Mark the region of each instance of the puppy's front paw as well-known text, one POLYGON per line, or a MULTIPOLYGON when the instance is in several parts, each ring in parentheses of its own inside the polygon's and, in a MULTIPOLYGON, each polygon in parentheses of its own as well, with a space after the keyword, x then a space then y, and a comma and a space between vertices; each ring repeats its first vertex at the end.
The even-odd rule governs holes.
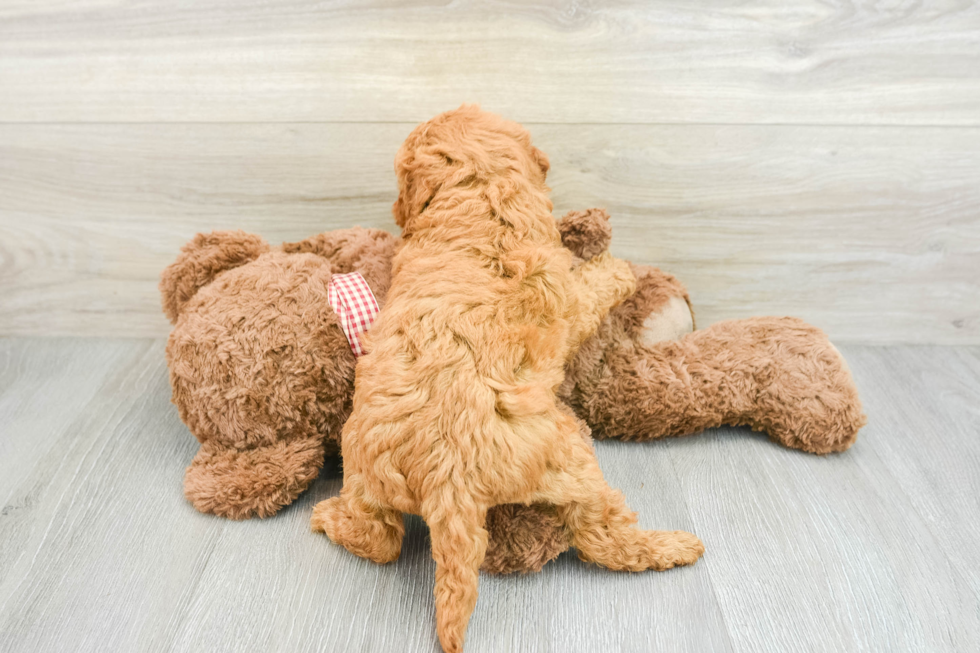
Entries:
POLYGON ((591 259, 583 265, 591 268, 593 283, 600 287, 600 295, 608 297, 614 304, 618 304, 633 294, 636 290, 636 279, 628 262, 617 258, 608 252, 604 252, 591 259))

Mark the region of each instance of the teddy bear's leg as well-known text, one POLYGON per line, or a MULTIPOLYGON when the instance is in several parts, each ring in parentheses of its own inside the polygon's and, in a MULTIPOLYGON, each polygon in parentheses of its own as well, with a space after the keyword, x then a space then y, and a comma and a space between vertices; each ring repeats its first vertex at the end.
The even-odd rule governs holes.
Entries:
POLYGON ((214 442, 205 442, 185 472, 184 494, 197 510, 233 519, 245 519, 253 516, 268 517, 295 500, 318 475, 324 460, 324 442, 322 438, 299 438, 266 446, 238 449, 214 442))
POLYGON ((488 510, 485 527, 489 535, 488 547, 480 570, 493 574, 523 573, 540 571, 544 565, 569 548, 570 541, 568 531, 559 518, 555 507, 545 504, 502 504, 488 510))
POLYGON ((311 527, 313 531, 325 533, 331 540, 343 546, 352 553, 380 564, 391 562, 399 558, 404 530, 402 514, 371 499, 366 492, 357 473, 346 476, 341 495, 316 504, 311 519, 311 527))
MULTIPOLYGON (((681 565, 694 564, 705 549, 696 536, 682 531, 649 531, 635 528, 636 516, 626 505, 622 493, 611 488, 605 481, 591 448, 579 438, 567 433, 560 438, 565 445, 560 464, 549 464, 550 471, 542 480, 534 498, 558 505, 558 514, 571 532, 573 545, 578 549, 580 558, 616 570, 640 571, 649 569, 664 570, 681 565)), ((558 420, 557 427, 565 431, 575 427, 569 420, 558 420)))
POLYGON ((630 337, 643 344, 650 345, 666 340, 676 340, 695 330, 694 314, 687 291, 677 278, 651 266, 630 264, 636 279, 636 292, 618 309, 617 313, 629 314, 630 337))
POLYGON ((588 397, 578 397, 596 436, 637 440, 686 435, 725 424, 751 426, 786 446, 820 454, 848 449, 866 420, 850 373, 842 357, 820 330, 794 318, 761 318, 725 322, 694 332, 678 341, 664 341, 649 347, 632 343, 604 352, 604 368, 588 397))

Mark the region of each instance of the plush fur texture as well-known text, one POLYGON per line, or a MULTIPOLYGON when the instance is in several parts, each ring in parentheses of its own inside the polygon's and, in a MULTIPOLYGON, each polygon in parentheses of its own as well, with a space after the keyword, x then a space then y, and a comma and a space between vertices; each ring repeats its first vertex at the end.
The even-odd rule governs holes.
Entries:
POLYGON ((174 401, 183 420, 203 445, 185 475, 185 494, 197 509, 236 519, 271 515, 294 500, 318 474, 326 451, 338 449, 340 430, 351 408, 355 359, 326 297, 331 274, 359 270, 382 302, 387 292, 395 238, 379 230, 354 229, 326 234, 273 252, 257 237, 235 232, 198 236, 164 273, 161 288, 168 314, 175 324, 166 349, 174 401))
MULTIPOLYGON (((842 451, 851 446, 866 421, 853 379, 844 359, 822 331, 796 318, 761 317, 723 322, 692 333, 679 340, 645 345, 626 335, 640 328, 639 318, 645 311, 627 302, 603 323, 599 337, 586 344, 569 367, 561 395, 590 425, 596 437, 641 440, 693 434, 720 425, 744 425, 764 433, 785 446, 819 454, 842 451), (604 347, 599 343, 617 343, 604 347)), ((643 299, 638 293, 630 301, 643 299)))
POLYGON ((524 128, 472 107, 463 107, 418 126, 395 158, 400 192, 394 210, 404 238, 395 257, 388 302, 368 336, 369 353, 358 362, 353 410, 343 430, 344 484, 340 495, 316 505, 311 525, 355 554, 384 564, 400 554, 404 512, 422 515, 429 526, 436 571, 435 594, 438 636, 445 652, 461 652, 466 628, 477 598, 478 572, 487 550, 487 509, 500 504, 544 502, 555 506, 582 558, 622 570, 664 569, 697 561, 704 547, 689 533, 640 531, 621 494, 606 484, 590 447, 581 439, 576 421, 561 409, 555 392, 563 379, 564 365, 580 343, 594 332, 607 310, 634 292, 634 279, 625 264, 603 254, 572 270, 571 254, 562 247, 545 187, 546 157, 533 147, 524 128))
MULTIPOLYGON (((483 562, 480 569, 489 573, 498 574, 537 572, 547 563, 569 548, 571 544, 571 534, 562 521, 555 506, 543 502, 530 505, 514 504, 497 505, 489 509, 484 527, 488 534, 488 544, 483 562)), ((559 408, 576 422, 578 433, 585 444, 592 448, 591 430, 586 423, 576 416, 567 404, 560 404, 559 408)))

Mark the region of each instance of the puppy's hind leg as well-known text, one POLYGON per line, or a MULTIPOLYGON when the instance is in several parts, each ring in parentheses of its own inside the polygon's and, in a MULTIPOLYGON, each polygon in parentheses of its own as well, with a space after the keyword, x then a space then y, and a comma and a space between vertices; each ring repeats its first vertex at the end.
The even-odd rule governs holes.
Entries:
POLYGON ((639 571, 648 569, 663 570, 696 562, 704 551, 704 546, 696 536, 683 531, 648 531, 635 528, 636 515, 627 508, 623 494, 607 485, 591 449, 577 437, 565 439, 569 445, 568 456, 561 468, 545 480, 537 499, 557 504, 559 516, 572 533, 572 543, 578 550, 580 558, 616 570, 639 571))
POLYGON ((635 515, 626 506, 622 493, 605 486, 593 500, 572 502, 558 509, 572 533, 572 543, 578 549, 580 558, 616 570, 640 571, 650 569, 661 571, 674 567, 693 564, 699 559, 705 548, 695 535, 682 531, 653 531, 641 530, 633 526, 636 520, 635 515))
POLYGON ((311 520, 311 530, 323 532, 333 541, 345 547, 352 553, 380 564, 391 562, 399 558, 404 530, 402 514, 395 510, 381 505, 368 497, 358 476, 352 475, 345 483, 340 495, 321 502, 315 506, 311 520))
POLYGON ((477 505, 465 491, 455 491, 448 487, 436 492, 436 500, 425 501, 422 514, 430 528, 433 557, 436 563, 435 598, 438 637, 446 653, 461 653, 469 620, 477 600, 479 568, 483 562, 487 546, 488 534, 484 527, 487 509, 477 505))

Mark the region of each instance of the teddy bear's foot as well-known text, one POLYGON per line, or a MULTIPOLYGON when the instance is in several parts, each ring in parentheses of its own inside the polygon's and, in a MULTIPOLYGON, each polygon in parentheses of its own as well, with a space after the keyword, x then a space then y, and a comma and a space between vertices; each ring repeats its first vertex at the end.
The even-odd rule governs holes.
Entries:
POLYGON ((494 574, 507 574, 517 572, 537 572, 547 563, 568 549, 570 536, 559 519, 554 506, 539 504, 526 505, 518 504, 496 505, 487 512, 485 528, 489 534, 488 546, 480 570, 494 574))
POLYGON ((229 447, 211 441, 204 443, 185 473, 185 495, 198 511, 238 520, 253 517, 268 517, 295 500, 318 475, 324 460, 324 444, 321 438, 293 440, 272 445, 241 450, 229 447))
POLYGON ((797 355, 785 358, 785 367, 776 382, 769 384, 759 396, 757 409, 747 416, 744 422, 755 430, 764 431, 774 440, 788 447, 816 454, 824 454, 846 450, 855 442, 859 430, 865 425, 866 421, 848 366, 839 352, 819 330, 794 319, 788 330, 793 334, 792 347, 797 355))
POLYGON ((352 553, 380 564, 384 564, 398 559, 401 549, 404 527, 401 513, 387 508, 368 506, 364 500, 348 492, 319 503, 315 506, 311 520, 312 531, 325 533, 332 541, 343 546, 352 553))
POLYGON ((866 419, 851 375, 844 361, 822 331, 795 318, 760 317, 719 323, 692 333, 677 341, 665 341, 649 347, 638 345, 605 352, 605 374, 584 405, 596 436, 638 440, 687 435, 723 425, 747 425, 788 447, 819 454, 846 450, 855 440, 866 419))

